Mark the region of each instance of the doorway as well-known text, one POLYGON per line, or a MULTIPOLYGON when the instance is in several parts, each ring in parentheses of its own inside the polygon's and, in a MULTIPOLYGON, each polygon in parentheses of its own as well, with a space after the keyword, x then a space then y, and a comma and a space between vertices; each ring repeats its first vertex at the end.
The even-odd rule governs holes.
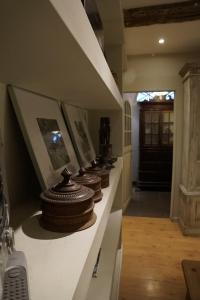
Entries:
POLYGON ((125 214, 129 215, 151 217, 169 217, 170 213, 171 186, 172 178, 173 135, 174 115, 173 106, 175 95, 175 91, 145 91, 132 94, 133 103, 132 121, 133 169, 133 198, 128 207, 125 214))

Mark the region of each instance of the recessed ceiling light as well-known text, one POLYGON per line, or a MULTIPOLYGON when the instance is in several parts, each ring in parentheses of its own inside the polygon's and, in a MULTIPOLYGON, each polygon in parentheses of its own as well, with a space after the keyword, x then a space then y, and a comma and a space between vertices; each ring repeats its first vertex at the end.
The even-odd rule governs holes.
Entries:
POLYGON ((165 43, 165 39, 164 38, 160 38, 158 41, 159 44, 164 44, 165 43))

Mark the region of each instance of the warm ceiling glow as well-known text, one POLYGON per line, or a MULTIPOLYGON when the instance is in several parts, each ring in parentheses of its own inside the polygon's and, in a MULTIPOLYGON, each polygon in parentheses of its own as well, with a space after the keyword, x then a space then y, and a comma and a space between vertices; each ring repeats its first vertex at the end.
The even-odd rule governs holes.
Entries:
POLYGON ((164 38, 160 38, 158 42, 160 44, 164 44, 165 42, 164 38))

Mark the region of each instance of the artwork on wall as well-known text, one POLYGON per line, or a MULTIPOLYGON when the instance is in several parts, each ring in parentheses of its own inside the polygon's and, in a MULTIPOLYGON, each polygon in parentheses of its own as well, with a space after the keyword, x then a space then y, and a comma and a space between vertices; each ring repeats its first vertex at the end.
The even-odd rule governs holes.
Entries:
POLYGON ((63 104, 62 106, 65 118, 72 138, 75 150, 76 150, 79 161, 82 167, 87 167, 91 164, 89 163, 96 158, 96 156, 93 145, 91 139, 86 121, 82 112, 79 108, 67 104, 63 104))
POLYGON ((14 87, 9 86, 9 92, 21 129, 34 166, 39 180, 43 190, 48 188, 60 181, 60 174, 63 169, 67 167, 72 173, 76 174, 79 169, 79 165, 65 123, 58 104, 55 100, 39 95, 14 87))

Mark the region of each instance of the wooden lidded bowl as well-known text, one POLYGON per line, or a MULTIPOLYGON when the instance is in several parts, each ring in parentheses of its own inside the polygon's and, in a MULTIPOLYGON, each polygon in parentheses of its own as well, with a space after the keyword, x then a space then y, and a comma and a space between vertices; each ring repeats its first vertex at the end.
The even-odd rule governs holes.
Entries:
POLYGON ((102 168, 98 166, 96 161, 95 160, 91 162, 92 167, 86 168, 86 172, 89 173, 94 174, 100 177, 101 179, 101 187, 104 188, 108 187, 109 185, 109 177, 110 171, 106 169, 102 168))
POLYGON ((73 232, 85 229, 93 225, 96 220, 96 216, 93 211, 94 206, 94 202, 93 198, 95 194, 93 190, 87 187, 81 185, 77 183, 70 179, 72 174, 66 169, 63 170, 62 175, 64 178, 62 182, 46 191, 41 194, 40 196, 42 200, 42 215, 40 221, 41 226, 48 230, 58 232, 73 232))
POLYGON ((101 179, 100 177, 95 175, 95 174, 90 173, 86 173, 86 170, 83 168, 82 167, 79 171, 79 174, 71 178, 77 183, 83 185, 92 189, 95 193, 93 199, 95 203, 99 202, 102 199, 103 195, 101 191, 101 179))

